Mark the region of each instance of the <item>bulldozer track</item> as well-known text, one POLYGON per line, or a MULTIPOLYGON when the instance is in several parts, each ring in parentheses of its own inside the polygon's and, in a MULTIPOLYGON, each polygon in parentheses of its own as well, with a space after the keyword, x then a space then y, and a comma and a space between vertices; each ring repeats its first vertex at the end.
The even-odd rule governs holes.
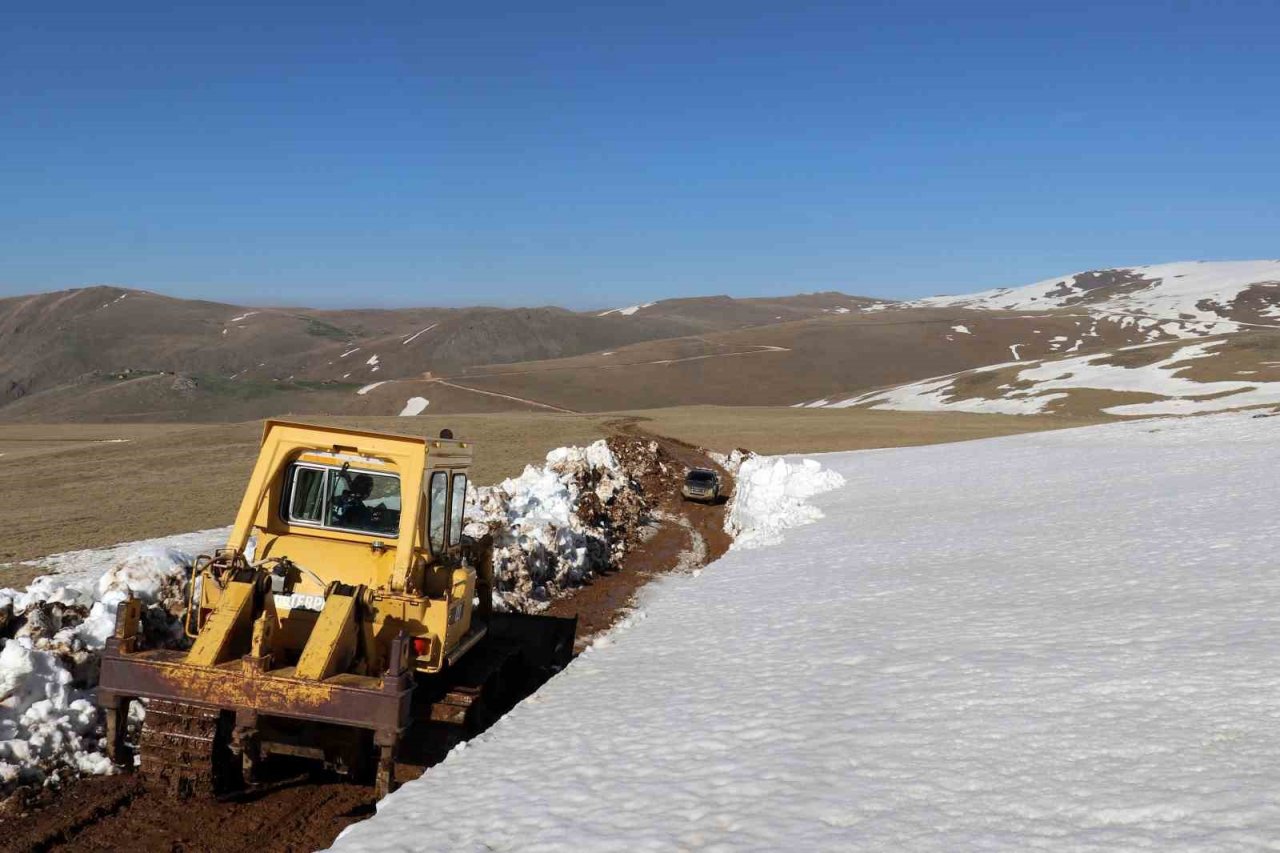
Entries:
POLYGON ((153 700, 148 703, 139 741, 140 774, 147 783, 177 797, 212 795, 224 789, 231 758, 228 750, 229 734, 221 713, 216 709, 171 701, 153 700))

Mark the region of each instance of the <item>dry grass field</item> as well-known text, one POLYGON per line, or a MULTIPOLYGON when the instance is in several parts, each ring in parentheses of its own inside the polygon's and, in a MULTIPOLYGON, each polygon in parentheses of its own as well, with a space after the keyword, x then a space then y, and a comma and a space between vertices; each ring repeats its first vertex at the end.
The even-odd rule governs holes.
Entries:
MULTIPOLYGON (((230 524, 256 453, 262 425, 253 422, 227 425, 11 425, 0 428, 0 476, 11 492, 0 528, 0 566, 66 550, 94 547, 230 524)), ((723 408, 706 406, 591 415, 526 412, 410 418, 382 417, 317 417, 314 421, 399 432, 435 435, 443 426, 478 443, 474 481, 487 484, 515 474, 556 446, 586 443, 603 436, 618 422, 636 422, 641 428, 715 450, 743 447, 766 453, 830 451, 956 441, 1089 423, 1081 419, 902 413, 855 410, 827 411, 767 408, 723 408)), ((0 568, 0 587, 21 580, 18 567, 0 568)))
POLYGON ((738 446, 765 454, 826 452, 943 443, 1094 424, 1109 420, 1101 417, 1087 418, 988 415, 959 413, 925 413, 859 410, 840 410, 697 406, 631 412, 641 428, 724 453, 738 446))

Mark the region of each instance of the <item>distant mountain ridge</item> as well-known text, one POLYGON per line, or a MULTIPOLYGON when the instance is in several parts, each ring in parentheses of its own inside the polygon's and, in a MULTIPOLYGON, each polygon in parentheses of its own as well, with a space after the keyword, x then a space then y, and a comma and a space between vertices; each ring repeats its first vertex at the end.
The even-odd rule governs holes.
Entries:
MULTIPOLYGON (((283 404, 297 393, 340 390, 384 379, 450 374, 473 366, 573 356, 642 342, 807 319, 835 309, 848 310, 884 302, 834 293, 751 299, 716 297, 659 301, 627 313, 574 312, 559 308, 420 308, 365 310, 247 307, 108 286, 97 286, 0 300, 0 418, 40 410, 32 399, 42 394, 84 396, 84 406, 108 417, 185 408, 210 390, 226 404, 222 417, 215 405, 197 406, 196 416, 216 418, 250 416, 272 403, 244 406, 245 399, 273 397, 283 404)), ((69 401, 60 398, 53 413, 67 417, 69 401)))
POLYGON ((0 421, 245 420, 280 414, 438 414, 530 408, 568 412, 617 411, 693 404, 909 407, 919 409, 1120 415, 1208 410, 1265 399, 1280 385, 1280 260, 1188 262, 1086 271, 1017 287, 898 303, 832 292, 753 300, 721 296, 663 300, 583 313, 557 308, 416 308, 379 310, 241 307, 106 286, 0 300, 0 421), (1199 398, 1216 394, 1225 402, 1212 405, 1199 398))

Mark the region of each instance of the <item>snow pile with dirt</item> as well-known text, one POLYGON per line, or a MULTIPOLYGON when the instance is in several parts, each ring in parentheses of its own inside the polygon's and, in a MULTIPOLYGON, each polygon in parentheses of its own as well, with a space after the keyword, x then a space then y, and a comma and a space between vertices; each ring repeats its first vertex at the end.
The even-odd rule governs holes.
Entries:
POLYGON ((1275 665, 1280 591, 1280 495, 1275 476, 1277 419, 1234 413, 1189 419, 1135 422, 943 445, 823 455, 822 462, 846 478, 846 487, 812 498, 826 518, 789 531, 775 548, 733 550, 696 576, 665 576, 646 587, 638 614, 482 735, 379 804, 377 816, 350 828, 333 847, 347 853, 402 850, 408 845, 452 850, 575 849, 601 851, 688 849, 815 850, 1236 850, 1269 848, 1280 835, 1279 671, 1275 665), (440 810, 439 791, 450 791, 450 808, 440 810))
POLYGON ((588 446, 559 448, 548 453, 543 467, 527 466, 521 475, 494 486, 469 490, 466 535, 478 540, 490 533, 493 538, 494 602, 499 608, 533 612, 543 609, 557 595, 614 566, 631 543, 646 512, 638 483, 618 460, 606 441, 600 440, 588 446))
POLYGON ((820 520, 823 516, 822 511, 807 500, 815 495, 840 488, 846 482, 840 474, 811 459, 793 461, 780 457, 750 455, 739 459, 736 469, 736 484, 725 516, 725 529, 734 539, 733 548, 757 548, 782 542, 783 530, 820 520))
POLYGON ((185 568, 196 554, 225 543, 226 528, 181 536, 125 544, 108 549, 88 550, 51 556, 25 565, 59 572, 38 578, 23 590, 0 589, 0 786, 58 781, 65 770, 81 773, 109 773, 112 767, 100 750, 101 721, 93 701, 101 649, 114 630, 117 606, 131 594, 148 606, 143 615, 150 636, 162 638, 173 629, 170 611, 177 605, 185 568))

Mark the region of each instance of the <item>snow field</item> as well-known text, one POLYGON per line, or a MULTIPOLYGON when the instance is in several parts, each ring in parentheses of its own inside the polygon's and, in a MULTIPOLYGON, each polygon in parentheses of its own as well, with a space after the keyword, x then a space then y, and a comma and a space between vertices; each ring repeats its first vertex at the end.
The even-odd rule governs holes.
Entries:
POLYGON ((1245 850, 1273 848, 1279 835, 1280 681, 1275 661, 1280 592, 1280 493, 1275 484, 1277 420, 1230 414, 1188 420, 1129 423, 938 446, 822 455, 847 485, 811 499, 826 517, 769 548, 735 549, 695 577, 666 576, 647 587, 642 612, 478 738, 380 804, 377 816, 344 832, 334 850, 1038 850, 1245 850), (451 807, 441 811, 438 792, 448 790, 451 807))

